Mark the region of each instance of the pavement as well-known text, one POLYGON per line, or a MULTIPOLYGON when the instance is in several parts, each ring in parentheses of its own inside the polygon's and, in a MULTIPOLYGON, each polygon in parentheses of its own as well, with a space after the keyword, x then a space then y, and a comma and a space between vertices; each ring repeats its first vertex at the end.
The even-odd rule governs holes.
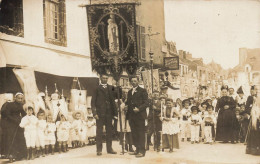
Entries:
MULTIPOLYGON (((94 145, 90 146, 86 146, 81 148, 73 149, 66 153, 60 153, 62 154, 55 153, 55 155, 49 155, 45 157, 38 158, 34 160, 24 161, 19 161, 14 164, 82 164, 80 163, 89 164, 89 163, 102 164, 110 163, 117 164, 131 164, 135 163, 139 164, 155 164, 159 163, 170 164, 215 164, 219 163, 224 164, 260 164, 260 156, 256 156, 245 154, 245 145, 240 143, 238 144, 228 144, 216 143, 212 145, 200 143, 201 144, 192 144, 189 142, 180 142, 180 149, 176 149, 172 154, 167 151, 158 153, 152 150, 147 151, 145 158, 136 158, 133 156, 128 154, 120 155, 121 148, 117 141, 113 141, 113 149, 119 153, 116 155, 107 154, 105 150, 103 150, 103 156, 96 156, 96 148, 94 145)), ((0 163, 3 164, 8 163, 7 160, 0 160, 0 163)), ((102 146, 105 147, 105 145, 102 146)))

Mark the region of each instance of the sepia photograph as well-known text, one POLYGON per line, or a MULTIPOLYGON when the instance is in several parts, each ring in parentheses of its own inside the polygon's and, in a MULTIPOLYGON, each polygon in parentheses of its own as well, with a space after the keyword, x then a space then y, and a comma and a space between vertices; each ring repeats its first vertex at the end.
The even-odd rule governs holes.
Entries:
POLYGON ((83 164, 87 163, 110 164, 260 164, 260 0, 0 0, 0 164, 83 164))

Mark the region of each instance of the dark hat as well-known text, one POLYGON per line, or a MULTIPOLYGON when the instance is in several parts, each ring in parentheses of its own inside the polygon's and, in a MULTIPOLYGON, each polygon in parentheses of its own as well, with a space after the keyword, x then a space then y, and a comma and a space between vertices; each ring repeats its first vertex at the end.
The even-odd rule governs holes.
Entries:
POLYGON ((182 102, 183 107, 185 104, 185 103, 189 103, 190 106, 190 100, 188 99, 184 99, 182 102))
POLYGON ((240 86, 237 91, 237 94, 244 94, 242 87, 243 86, 240 86))
POLYGON ((255 89, 255 85, 253 85, 252 87, 251 85, 251 90, 254 90, 255 89))
POLYGON ((195 110, 199 111, 198 107, 196 106, 192 106, 191 109, 192 112, 195 110))
POLYGON ((228 86, 226 85, 224 86, 223 87, 222 85, 221 90, 227 89, 225 90, 228 90, 228 86))

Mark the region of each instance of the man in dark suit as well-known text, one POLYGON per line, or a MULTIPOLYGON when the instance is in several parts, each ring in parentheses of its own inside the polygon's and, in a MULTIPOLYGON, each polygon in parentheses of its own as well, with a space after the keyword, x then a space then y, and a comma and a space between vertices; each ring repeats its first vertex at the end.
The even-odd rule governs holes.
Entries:
POLYGON ((108 79, 108 75, 101 75, 101 83, 96 90, 96 91, 92 98, 91 102, 91 106, 93 111, 93 116, 95 117, 96 121, 97 128, 96 133, 97 133, 96 138, 97 154, 98 156, 102 155, 102 141, 103 127, 105 124, 106 132, 106 143, 107 153, 110 154, 116 154, 116 153, 112 148, 112 122, 113 116, 116 120, 117 118, 117 110, 115 104, 115 100, 113 95, 114 87, 110 85, 107 84, 108 79))
POLYGON ((132 155, 136 155, 136 157, 144 157, 145 155, 145 120, 147 117, 146 108, 149 106, 148 95, 146 90, 142 88, 138 85, 139 81, 138 77, 135 76, 130 79, 133 88, 129 90, 128 94, 128 98, 126 104, 128 105, 128 109, 127 114, 126 116, 129 121, 130 126, 134 144, 137 150, 133 153, 130 154, 132 155))

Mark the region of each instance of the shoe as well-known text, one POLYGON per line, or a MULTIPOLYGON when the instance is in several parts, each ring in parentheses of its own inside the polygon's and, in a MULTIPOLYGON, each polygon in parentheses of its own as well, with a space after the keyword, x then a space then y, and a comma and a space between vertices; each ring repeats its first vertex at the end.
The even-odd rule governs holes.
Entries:
POLYGON ((171 149, 170 148, 169 153, 172 153, 174 151, 171 149))
POLYGON ((153 145, 150 141, 149 146, 153 146, 153 145))
POLYGON ((191 144, 194 144, 194 141, 191 141, 191 144))
POLYGON ((157 149, 157 152, 160 152, 160 149, 157 149))
POLYGON ((189 138, 187 138, 188 143, 191 139, 189 138))
POLYGON ((101 156, 102 154, 102 152, 97 152, 97 156, 101 156))
POLYGON ((145 155, 141 153, 137 153, 139 154, 135 155, 136 158, 140 158, 145 156, 145 155))
POLYGON ((109 154, 116 154, 118 153, 113 150, 106 152, 109 154))
POLYGON ((181 141, 184 142, 184 138, 183 137, 181 141))
POLYGON ((199 141, 195 141, 195 143, 199 143, 199 141))
POLYGON ((129 152, 129 155, 137 155, 139 153, 136 151, 132 152, 129 152))
POLYGON ((209 144, 209 142, 205 142, 204 144, 209 144))

